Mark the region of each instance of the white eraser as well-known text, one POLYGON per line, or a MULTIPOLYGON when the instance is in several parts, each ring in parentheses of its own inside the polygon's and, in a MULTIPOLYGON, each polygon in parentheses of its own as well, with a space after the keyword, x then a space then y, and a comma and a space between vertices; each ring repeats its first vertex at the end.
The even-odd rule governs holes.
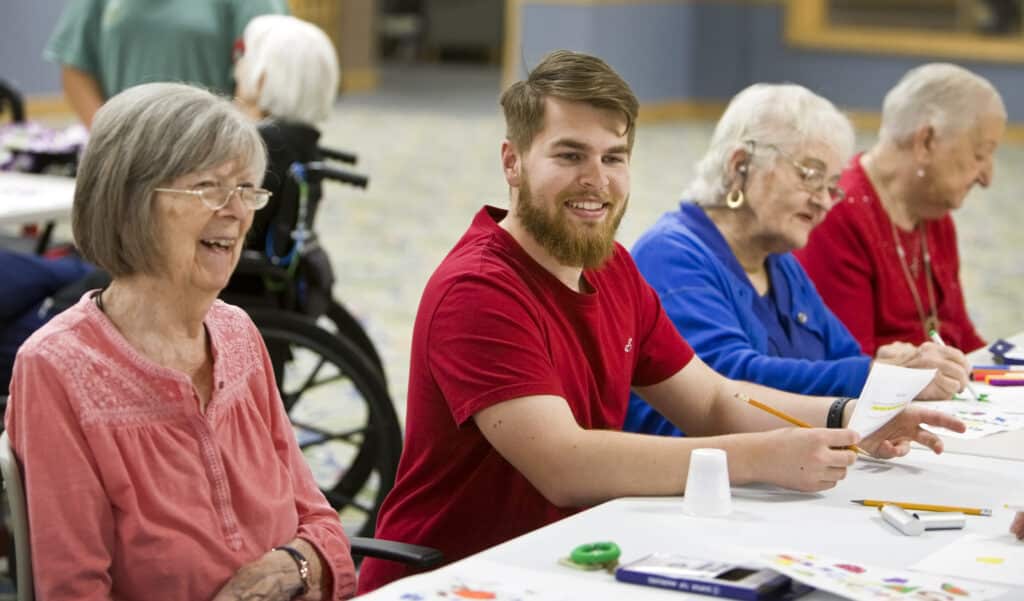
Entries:
POLYGON ((925 527, 921 520, 912 514, 900 507, 895 505, 883 505, 880 509, 883 519, 898 530, 903 534, 909 536, 920 536, 924 531, 925 527))
POLYGON ((939 512, 935 513, 915 513, 912 515, 921 522, 925 530, 961 529, 965 527, 966 519, 964 513, 954 512, 939 512))

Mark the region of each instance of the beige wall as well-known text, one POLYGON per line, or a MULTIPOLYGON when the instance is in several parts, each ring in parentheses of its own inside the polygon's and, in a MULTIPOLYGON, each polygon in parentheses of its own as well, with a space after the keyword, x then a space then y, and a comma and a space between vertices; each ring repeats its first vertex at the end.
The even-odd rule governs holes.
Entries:
POLYGON ((376 0, 290 0, 290 7, 294 15, 317 24, 331 37, 339 53, 339 61, 342 71, 342 89, 346 91, 362 91, 376 89, 377 74, 376 0))

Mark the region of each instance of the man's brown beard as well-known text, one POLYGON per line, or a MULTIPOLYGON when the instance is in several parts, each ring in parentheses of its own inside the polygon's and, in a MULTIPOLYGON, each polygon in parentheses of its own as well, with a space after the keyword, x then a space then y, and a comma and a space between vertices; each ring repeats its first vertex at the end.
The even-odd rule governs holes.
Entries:
POLYGON ((591 226, 574 224, 569 221, 562 198, 555 206, 547 206, 548 203, 535 203, 525 171, 521 178, 516 214, 526 231, 550 254, 560 263, 567 266, 581 266, 587 269, 598 268, 608 260, 614 251, 616 231, 624 215, 628 200, 628 195, 619 203, 613 201, 609 208, 610 214, 602 221, 591 226), (554 209, 554 215, 548 214, 548 209, 554 209))

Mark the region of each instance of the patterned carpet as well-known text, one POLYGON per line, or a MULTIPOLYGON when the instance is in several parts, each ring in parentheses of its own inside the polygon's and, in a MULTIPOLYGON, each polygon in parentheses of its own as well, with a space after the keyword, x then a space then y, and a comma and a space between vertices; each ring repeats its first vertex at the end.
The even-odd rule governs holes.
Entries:
MULTIPOLYGON (((499 147, 504 131, 498 107, 499 71, 472 67, 384 68, 380 88, 376 93, 342 98, 331 121, 324 128, 325 143, 360 154, 358 169, 372 177, 367 192, 330 185, 318 228, 336 266, 336 295, 365 323, 383 357, 399 415, 404 415, 412 325, 422 289, 430 274, 467 226, 482 203, 506 206, 507 190, 500 171, 499 147)), ((1013 259, 1024 212, 1016 191, 1023 179, 1015 167, 1024 163, 1024 147, 1005 145, 998 150, 995 185, 986 190, 976 189, 956 216, 961 246, 963 281, 971 314, 983 335, 990 339, 1015 333, 1024 327, 1017 304, 1024 299, 1024 267, 1013 259)), ((640 125, 633 161, 631 205, 618 235, 627 248, 660 214, 674 206, 710 136, 713 123, 664 123, 640 125)), ((859 132, 858 148, 868 147, 874 134, 859 132)))

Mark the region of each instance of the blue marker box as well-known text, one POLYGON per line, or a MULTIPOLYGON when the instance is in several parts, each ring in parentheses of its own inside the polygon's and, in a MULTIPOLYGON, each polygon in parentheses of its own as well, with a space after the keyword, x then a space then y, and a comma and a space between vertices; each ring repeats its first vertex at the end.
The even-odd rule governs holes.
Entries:
POLYGON ((811 586, 801 584, 776 571, 766 568, 665 553, 655 553, 618 568, 615 573, 616 579, 623 582, 657 587, 695 594, 748 601, 784 601, 796 598, 814 590, 811 586))

